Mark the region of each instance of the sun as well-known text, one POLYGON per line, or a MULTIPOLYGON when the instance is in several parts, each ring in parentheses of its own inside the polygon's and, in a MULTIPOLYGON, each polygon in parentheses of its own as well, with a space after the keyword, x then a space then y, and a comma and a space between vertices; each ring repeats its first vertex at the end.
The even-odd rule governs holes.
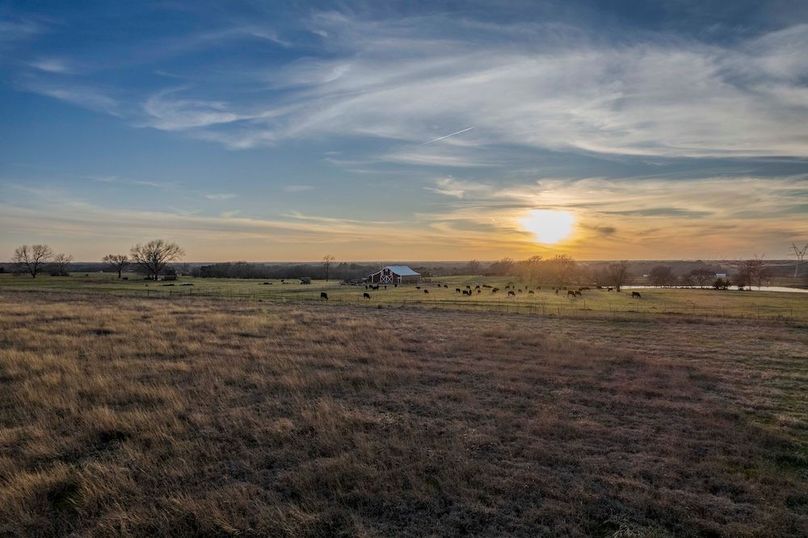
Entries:
POLYGON ((554 244, 559 242, 568 237, 573 230, 575 219, 573 214, 565 211, 553 210, 531 210, 523 217, 519 221, 523 229, 534 234, 536 242, 546 244, 554 244))

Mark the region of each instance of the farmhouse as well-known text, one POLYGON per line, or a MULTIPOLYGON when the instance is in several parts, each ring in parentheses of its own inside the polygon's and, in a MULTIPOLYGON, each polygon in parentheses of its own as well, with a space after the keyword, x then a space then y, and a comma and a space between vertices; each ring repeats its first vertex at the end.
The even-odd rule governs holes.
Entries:
POLYGON ((368 276, 367 279, 370 283, 379 284, 398 284, 417 283, 420 279, 420 274, 416 272, 407 266, 394 265, 384 267, 380 270, 368 276))

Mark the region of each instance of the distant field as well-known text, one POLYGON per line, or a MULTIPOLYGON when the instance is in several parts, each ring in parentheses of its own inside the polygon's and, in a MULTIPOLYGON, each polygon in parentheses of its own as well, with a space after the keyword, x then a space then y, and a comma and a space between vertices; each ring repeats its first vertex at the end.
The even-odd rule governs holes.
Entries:
MULTIPOLYGON (((152 298, 81 293, 0 291, 0 536, 124 535, 295 536, 555 535, 576 536, 805 536, 808 531, 808 336, 805 323, 760 320, 713 320, 664 316, 578 319, 514 315, 500 312, 395 308, 376 310, 348 305, 357 291, 336 289, 329 304, 236 301, 197 297, 152 298)), ((256 283, 200 281, 199 290, 252 290, 256 283)), ((264 297, 308 297, 315 289, 274 286, 264 297)), ((392 305, 414 292, 402 289, 375 299, 392 305)), ((97 283, 101 289, 137 290, 142 281, 123 285, 97 283)), ((675 304, 669 293, 659 291, 659 303, 675 304)), ((59 286, 91 285, 71 277, 59 286)), ((58 282, 44 278, 36 284, 45 288, 58 282)))
POLYGON ((477 276, 436 278, 422 284, 420 290, 411 285, 373 291, 353 286, 344 286, 337 282, 314 281, 309 285, 301 285, 296 278, 284 284, 279 280, 209 279, 182 277, 175 282, 148 282, 133 273, 127 281, 119 281, 114 274, 91 273, 62 277, 41 276, 36 279, 0 274, 0 290, 52 290, 152 296, 197 296, 224 297, 287 303, 321 302, 320 292, 326 291, 330 304, 345 304, 375 307, 409 307, 520 313, 569 317, 587 317, 607 315, 644 316, 659 314, 736 318, 808 320, 808 294, 752 291, 718 291, 710 289, 641 289, 642 299, 632 299, 629 289, 619 293, 593 289, 574 299, 567 298, 563 291, 557 295, 552 289, 533 290, 533 295, 524 291, 510 298, 503 288, 509 281, 524 289, 524 284, 513 278, 494 278, 477 276), (457 293, 455 289, 481 284, 502 288, 497 294, 486 288, 470 297, 457 293), (362 298, 365 290, 371 295, 371 299, 362 298))

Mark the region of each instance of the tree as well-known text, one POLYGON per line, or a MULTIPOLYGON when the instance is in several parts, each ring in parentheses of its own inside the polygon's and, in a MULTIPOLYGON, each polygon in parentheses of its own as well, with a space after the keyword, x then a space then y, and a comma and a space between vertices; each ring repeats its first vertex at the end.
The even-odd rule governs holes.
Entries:
POLYGON ((118 279, 122 279, 122 272, 130 265, 130 261, 127 255, 123 254, 108 254, 101 260, 108 265, 111 270, 116 271, 118 275, 118 279))
POLYGON ((651 284, 655 286, 669 286, 675 284, 675 277, 670 266, 657 265, 650 270, 649 277, 651 284))
POLYGON ((731 284, 730 280, 726 279, 718 278, 714 281, 713 286, 713 288, 717 290, 727 290, 731 284))
POLYGON ((715 272, 709 269, 703 268, 698 268, 692 270, 689 274, 692 280, 700 287, 704 287, 708 285, 715 277, 715 272))
POLYGON ((69 276, 68 269, 69 265, 73 260, 73 256, 68 254, 61 253, 56 255, 51 263, 52 268, 51 273, 52 276, 69 276))
POLYGON ((46 263, 53 257, 53 253, 49 246, 45 245, 34 245, 30 247, 26 244, 16 248, 12 260, 21 270, 29 273, 34 279, 42 271, 46 263))
POLYGON ((577 264, 574 259, 566 255, 557 255, 552 258, 545 260, 541 263, 542 266, 541 277, 545 282, 559 286, 565 286, 576 280, 577 270, 577 264))
POLYGON ((325 275, 326 283, 329 279, 330 265, 334 260, 335 262, 335 257, 331 255, 327 255, 322 258, 325 275))
POLYGON ((493 262, 488 268, 486 274, 494 276, 506 276, 512 274, 514 267, 514 261, 509 257, 505 257, 498 261, 493 262))
POLYGON ((608 269, 609 283, 615 287, 616 291, 620 292, 622 287, 629 278, 628 263, 627 261, 621 261, 621 262, 610 264, 608 269))
POLYGON ((802 248, 798 247, 796 243, 792 243, 792 249, 795 255, 795 267, 794 278, 798 277, 800 263, 801 264, 805 257, 808 250, 808 242, 802 248))
POLYGON ((535 255, 525 260, 517 262, 517 272, 521 280, 529 284, 534 286, 541 283, 542 279, 542 257, 538 255, 535 255))
POLYGON ((174 243, 167 242, 161 239, 157 239, 149 242, 143 245, 138 244, 133 247, 130 252, 132 262, 136 265, 150 278, 156 280, 169 262, 174 261, 180 258, 185 254, 181 247, 174 243))
POLYGON ((770 270, 766 267, 763 258, 765 256, 756 256, 752 259, 750 259, 743 262, 741 271, 747 278, 749 287, 753 284, 757 285, 758 288, 761 288, 763 281, 770 276, 770 270))
POLYGON ((470 260, 467 265, 466 270, 466 274, 473 275, 477 275, 481 273, 481 263, 477 260, 470 260))

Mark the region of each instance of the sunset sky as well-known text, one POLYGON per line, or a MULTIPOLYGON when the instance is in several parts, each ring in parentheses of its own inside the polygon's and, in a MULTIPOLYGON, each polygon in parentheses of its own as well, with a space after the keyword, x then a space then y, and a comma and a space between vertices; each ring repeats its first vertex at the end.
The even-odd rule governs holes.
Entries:
POLYGON ((178 242, 187 251, 186 261, 256 261, 315 260, 329 253, 341 260, 483 260, 563 252, 580 259, 644 259, 788 257, 790 242, 808 242, 808 2, 748 1, 352 2, 329 3, 257 1, 59 2, 0 1, 0 259, 9 260, 16 244, 44 243, 88 262, 156 237, 178 242))

